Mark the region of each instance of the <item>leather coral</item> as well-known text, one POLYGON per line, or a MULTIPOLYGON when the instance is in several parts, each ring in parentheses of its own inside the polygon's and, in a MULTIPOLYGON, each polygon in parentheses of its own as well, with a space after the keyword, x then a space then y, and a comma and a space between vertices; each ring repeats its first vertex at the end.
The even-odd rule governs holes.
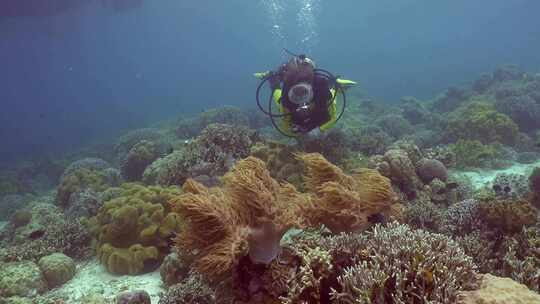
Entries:
POLYGON ((391 216, 398 212, 399 207, 395 204, 397 197, 392 190, 390 180, 380 174, 376 170, 366 169, 360 169, 351 175, 347 175, 338 167, 330 163, 320 153, 308 153, 296 156, 304 163, 306 173, 304 177, 306 190, 313 194, 313 199, 307 200, 305 204, 301 205, 302 215, 306 218, 308 225, 313 226, 323 224, 334 233, 358 231, 366 229, 381 216, 391 216))
POLYGON ((238 162, 230 173, 223 176, 223 187, 208 188, 189 178, 183 186, 184 193, 171 200, 172 208, 185 218, 185 227, 176 239, 177 247, 185 251, 196 253, 193 267, 210 278, 217 278, 229 272, 242 257, 248 256, 253 263, 269 264, 280 252, 280 239, 289 228, 300 225, 298 208, 308 196, 300 193, 290 184, 280 184, 272 178, 263 161, 251 156, 238 162))

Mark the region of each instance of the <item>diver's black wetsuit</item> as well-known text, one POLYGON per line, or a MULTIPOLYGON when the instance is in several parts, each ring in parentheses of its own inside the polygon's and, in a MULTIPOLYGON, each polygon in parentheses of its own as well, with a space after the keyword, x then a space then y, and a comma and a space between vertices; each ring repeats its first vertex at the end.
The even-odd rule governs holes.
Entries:
POLYGON ((315 75, 312 85, 313 89, 314 102, 315 106, 308 116, 295 115, 297 106, 293 103, 289 101, 288 94, 291 86, 287 84, 284 84, 282 98, 282 104, 292 115, 292 122, 293 124, 302 128, 304 132, 308 132, 322 125, 330 120, 330 116, 328 106, 332 96, 328 79, 317 75, 315 75))

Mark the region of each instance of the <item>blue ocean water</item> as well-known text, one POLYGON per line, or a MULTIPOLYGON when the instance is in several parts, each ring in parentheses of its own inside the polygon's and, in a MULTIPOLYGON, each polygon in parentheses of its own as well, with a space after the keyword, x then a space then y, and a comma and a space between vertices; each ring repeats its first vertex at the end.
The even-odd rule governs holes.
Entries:
POLYGON ((539 71, 540 64, 540 20, 537 16, 540 2, 533 0, 446 1, 414 0, 325 1, 319 0, 203 1, 143 0, 71 1, 67 10, 62 0, 52 1, 47 8, 37 7, 30 16, 16 16, 17 5, 33 6, 38 1, 4 0, 0 6, 0 136, 2 140, 0 158, 4 161, 64 151, 117 134, 126 129, 144 126, 157 120, 174 118, 224 104, 253 107, 256 82, 251 73, 271 69, 285 59, 282 47, 312 55, 320 66, 360 82, 363 90, 378 100, 395 103, 403 94, 428 99, 449 85, 465 83, 503 63, 513 63, 528 71, 539 71), (114 9, 115 2, 127 7, 114 9))

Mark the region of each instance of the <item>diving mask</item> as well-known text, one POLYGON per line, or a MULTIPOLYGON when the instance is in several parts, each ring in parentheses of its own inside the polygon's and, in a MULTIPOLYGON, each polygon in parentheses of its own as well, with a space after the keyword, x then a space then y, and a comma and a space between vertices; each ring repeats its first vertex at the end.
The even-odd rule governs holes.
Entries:
POLYGON ((289 89, 288 95, 289 101, 299 107, 308 107, 312 100, 314 95, 312 85, 306 82, 302 82, 297 84, 296 84, 289 89))

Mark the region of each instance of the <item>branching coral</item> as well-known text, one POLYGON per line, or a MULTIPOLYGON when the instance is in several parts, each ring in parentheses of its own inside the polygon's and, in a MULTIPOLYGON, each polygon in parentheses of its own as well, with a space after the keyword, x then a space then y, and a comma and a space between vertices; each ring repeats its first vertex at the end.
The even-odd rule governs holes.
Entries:
POLYGON ((260 159, 249 157, 238 162, 232 171, 223 177, 224 188, 208 188, 192 180, 188 180, 183 187, 185 193, 171 200, 172 207, 186 219, 186 226, 176 239, 178 248, 189 251, 198 250, 197 258, 194 264, 197 270, 210 278, 217 278, 231 271, 233 266, 241 257, 248 256, 253 263, 268 264, 280 253, 279 242, 284 233, 291 227, 300 225, 296 208, 305 198, 289 184, 279 184, 272 178, 260 159))
POLYGON ((356 243, 355 249, 365 253, 364 258, 345 270, 338 278, 339 287, 335 288, 332 295, 333 303, 427 303, 452 303, 456 301, 458 291, 464 289, 471 288, 475 280, 474 276, 476 267, 472 261, 455 242, 443 235, 433 234, 420 230, 412 230, 407 226, 394 223, 386 227, 376 226, 372 232, 362 235, 358 235, 352 243, 356 243))
POLYGON ((332 231, 337 232, 362 230, 368 227, 372 222, 373 217, 380 215, 390 216, 393 210, 392 206, 397 198, 391 189, 390 180, 372 169, 362 169, 350 176, 343 173, 341 169, 325 160, 319 153, 298 155, 306 167, 305 184, 308 191, 315 194, 315 197, 306 204, 302 206, 303 212, 310 224, 314 226, 321 222, 332 231))

